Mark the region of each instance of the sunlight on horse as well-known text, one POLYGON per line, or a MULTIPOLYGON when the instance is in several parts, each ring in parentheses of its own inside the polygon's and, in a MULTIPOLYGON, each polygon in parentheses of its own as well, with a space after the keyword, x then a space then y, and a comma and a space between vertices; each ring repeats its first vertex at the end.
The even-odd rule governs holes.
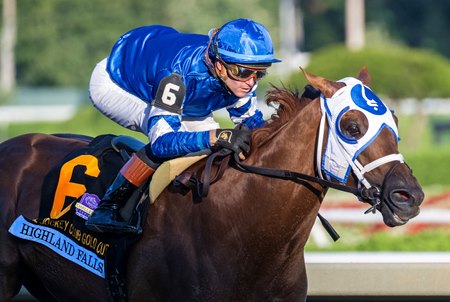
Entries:
MULTIPOLYGON (((225 171, 221 179, 210 186, 208 197, 194 204, 191 193, 183 195, 165 190, 149 209, 142 238, 130 249, 127 266, 128 301, 304 301, 307 294, 307 279, 304 260, 304 247, 316 218, 326 191, 321 185, 308 181, 303 184, 240 171, 233 163, 225 171)), ((327 176, 335 183, 344 182, 352 188, 364 188, 361 199, 370 203, 372 209, 381 211, 385 223, 390 226, 400 225, 417 215, 424 195, 417 181, 399 153, 395 126, 389 124, 374 131, 372 117, 354 104, 350 104, 336 116, 331 110, 346 95, 362 95, 374 111, 374 119, 389 113, 368 88, 370 77, 366 69, 362 69, 358 77, 366 86, 354 78, 336 82, 303 71, 309 83, 321 91, 323 97, 309 98, 283 88, 274 88, 267 93, 267 103, 278 103, 278 109, 267 125, 253 133, 251 145, 252 151, 244 164, 293 171, 315 176, 327 176), (332 138, 347 144, 343 150, 339 149, 329 142, 332 138), (322 119, 323 107, 330 111, 330 116, 322 119), (323 136, 319 136, 322 120, 326 121, 323 136), (342 164, 334 158, 336 154, 346 159, 342 164), (372 133, 377 134, 371 139, 366 136, 372 133)), ((8 301, 18 292, 23 283, 35 297, 44 301, 107 301, 105 280, 62 258, 44 246, 12 237, 7 230, 19 214, 32 219, 38 216, 42 182, 47 172, 71 151, 87 144, 83 141, 40 134, 29 134, 10 139, 0 144, 0 211, 1 215, 0 250, 0 301, 8 301)), ((195 172, 204 165, 204 160, 191 167, 195 172)))

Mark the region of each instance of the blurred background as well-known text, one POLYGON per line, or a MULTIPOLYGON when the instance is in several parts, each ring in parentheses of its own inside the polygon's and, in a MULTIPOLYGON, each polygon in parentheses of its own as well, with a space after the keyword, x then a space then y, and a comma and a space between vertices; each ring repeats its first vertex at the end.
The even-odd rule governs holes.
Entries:
MULTIPOLYGON (((122 128, 101 115, 90 104, 87 87, 91 72, 97 62, 106 57, 118 37, 132 28, 152 24, 162 24, 174 27, 180 31, 206 34, 209 30, 235 18, 251 18, 265 25, 271 33, 275 46, 276 57, 282 58, 283 62, 271 68, 269 76, 262 81, 258 92, 262 103, 269 84, 282 85, 301 91, 306 82, 298 67, 302 66, 311 72, 334 80, 356 75, 360 67, 367 66, 373 78, 371 88, 396 112, 400 120, 400 149, 426 191, 426 198, 421 215, 407 225, 387 231, 379 215, 363 215, 365 208, 351 195, 330 191, 323 205, 323 215, 331 221, 343 238, 333 244, 316 227, 307 248, 311 251, 346 250, 390 251, 400 250, 423 251, 447 251, 449 246, 450 198, 450 1, 444 0, 238 0, 217 1, 209 0, 169 0, 162 1, 140 0, 2 0, 0 67, 0 141, 28 132, 61 133, 79 133, 93 136, 106 133, 132 135, 146 142, 146 137, 122 128)), ((228 123, 219 113, 218 118, 224 124, 228 123)), ((265 115, 270 117, 270 108, 265 115)))

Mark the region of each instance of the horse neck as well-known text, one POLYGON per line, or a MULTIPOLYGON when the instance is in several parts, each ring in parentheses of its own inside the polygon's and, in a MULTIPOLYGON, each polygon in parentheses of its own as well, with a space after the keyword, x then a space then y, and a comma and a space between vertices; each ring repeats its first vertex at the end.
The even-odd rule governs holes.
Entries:
POLYGON ((248 161, 249 164, 271 167, 278 169, 282 169, 314 175, 315 171, 315 156, 318 132, 321 115, 320 104, 318 99, 308 103, 300 110, 285 124, 279 128, 270 140, 259 148, 254 153, 248 161))
MULTIPOLYGON (((304 245, 314 222, 322 199, 322 188, 316 184, 311 184, 315 190, 291 181, 257 177, 248 174, 247 178, 249 182, 247 186, 251 187, 254 195, 248 202, 248 206, 259 213, 252 214, 262 218, 268 228, 272 228, 277 237, 282 233, 287 242, 294 237, 298 238, 301 248, 304 245), (259 205, 255 210, 255 203, 259 205)), ((315 152, 318 129, 321 115, 320 110, 320 105, 318 101, 312 101, 288 121, 271 140, 258 148, 246 162, 253 165, 293 171, 311 175, 315 175, 315 152)), ((282 245, 283 237, 279 240, 282 245)))

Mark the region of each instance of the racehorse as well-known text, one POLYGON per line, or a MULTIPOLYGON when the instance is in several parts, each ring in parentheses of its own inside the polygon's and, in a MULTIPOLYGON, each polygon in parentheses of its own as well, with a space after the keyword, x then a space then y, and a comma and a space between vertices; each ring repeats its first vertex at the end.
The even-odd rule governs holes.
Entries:
MULTIPOLYGON (((264 127, 252 132, 251 152, 242 165, 231 163, 218 181, 210 186, 208 194, 199 202, 194 202, 191 192, 185 195, 165 190, 149 208, 142 237, 130 250, 126 268, 129 301, 304 301, 307 295, 307 279, 304 260, 304 248, 329 184, 351 188, 359 192, 359 199, 370 203, 372 211, 379 210, 388 226, 402 225, 418 214, 424 194, 412 171, 404 162, 398 150, 396 126, 382 121, 372 138, 366 138, 381 110, 389 116, 390 110, 369 90, 370 74, 362 67, 357 77, 335 82, 303 71, 309 83, 321 91, 321 96, 301 95, 286 88, 273 87, 267 94, 266 102, 279 104, 277 110, 264 127), (270 171, 293 171, 278 178, 245 171, 246 166, 263 167, 270 171), (346 143, 351 147, 363 145, 348 156, 348 149, 328 151, 332 139, 346 143), (336 115, 331 108, 358 94, 362 95, 351 105, 345 107, 336 115), (344 172, 328 164, 334 162, 337 155, 343 156, 348 167, 344 172), (288 176, 297 173, 310 176, 306 181, 291 181, 288 176), (361 99, 367 103, 355 106, 361 99), (313 180, 326 179, 325 184, 313 180), (372 111, 374 117, 363 111, 372 111)), ((84 140, 41 134, 25 134, 0 143, 0 242, 0 301, 9 301, 24 286, 38 299, 44 301, 106 301, 108 297, 103 279, 58 256, 44 246, 12 237, 7 230, 18 214, 35 219, 38 214, 42 181, 47 172, 71 151, 86 145, 84 140)), ((200 166, 204 164, 204 160, 193 165, 200 166)))

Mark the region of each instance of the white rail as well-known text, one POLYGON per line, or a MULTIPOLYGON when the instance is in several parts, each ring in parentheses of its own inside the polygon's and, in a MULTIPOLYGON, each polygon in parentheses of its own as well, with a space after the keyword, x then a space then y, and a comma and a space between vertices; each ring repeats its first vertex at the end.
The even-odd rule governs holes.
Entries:
POLYGON ((360 252, 356 253, 305 253, 308 278, 308 288, 309 295, 316 296, 450 296, 450 287, 449 283, 450 271, 450 252, 428 252, 422 253, 418 252, 410 253, 360 252))
POLYGON ((64 121, 70 119, 76 112, 77 107, 74 105, 20 105, 16 106, 0 106, 0 123, 6 124, 24 122, 49 121, 64 121))

